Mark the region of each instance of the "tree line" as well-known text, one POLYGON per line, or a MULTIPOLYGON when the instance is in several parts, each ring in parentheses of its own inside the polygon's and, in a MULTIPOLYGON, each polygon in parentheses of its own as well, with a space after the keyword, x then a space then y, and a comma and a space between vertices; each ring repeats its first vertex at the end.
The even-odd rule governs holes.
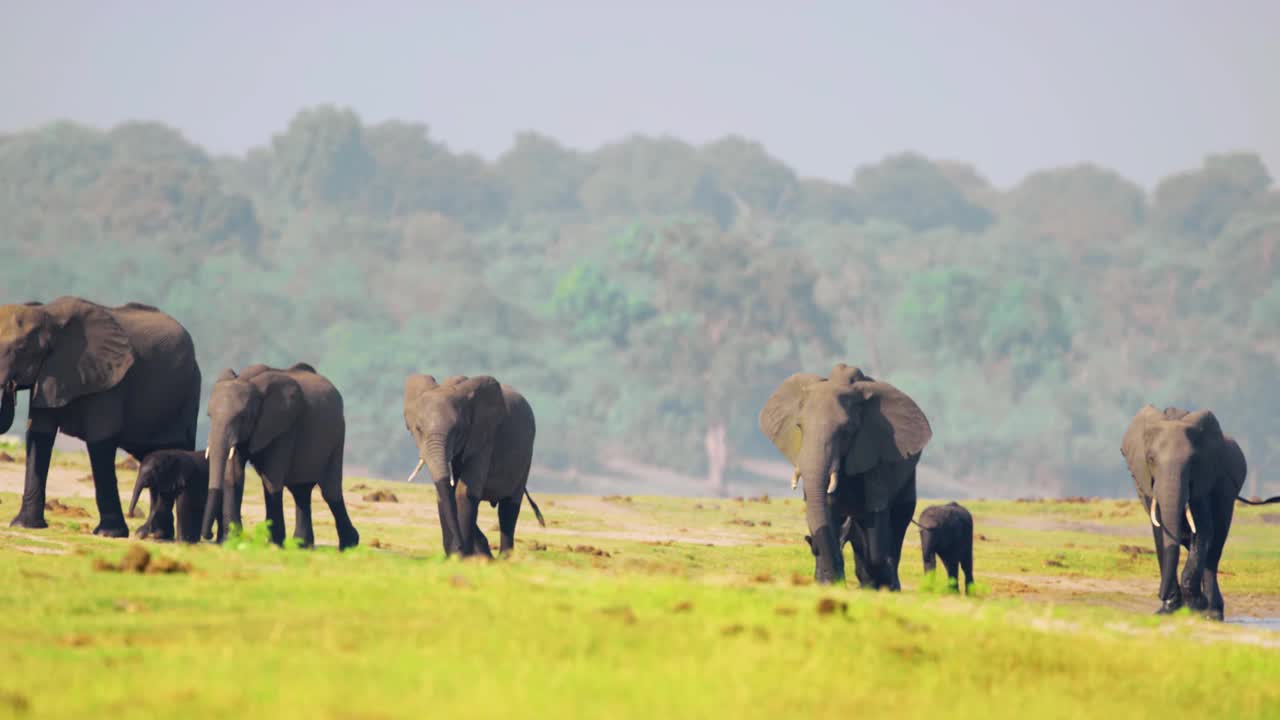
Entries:
POLYGON ((494 161, 451 150, 422 124, 366 124, 351 110, 325 106, 303 110, 266 144, 239 156, 214 156, 164 125, 134 121, 105 131, 65 122, 0 137, 0 280, 4 303, 77 294, 109 305, 134 300, 157 305, 183 322, 195 337, 207 385, 222 367, 309 361, 334 381, 346 399, 348 463, 392 478, 413 466, 415 451, 400 418, 404 379, 409 373, 490 374, 521 389, 534 406, 539 424, 533 483, 555 490, 697 493, 785 492, 772 449, 756 428, 756 413, 778 381, 796 370, 823 372, 838 360, 856 364, 910 393, 930 417, 936 435, 924 455, 923 493, 996 497, 1041 494, 1128 495, 1131 485, 1118 450, 1123 427, 1143 403, 1213 409, 1245 449, 1253 473, 1246 493, 1280 492, 1280 419, 1280 194, 1255 153, 1225 153, 1163 180, 1150 193, 1109 169, 1087 164, 1036 171, 1009 189, 993 187, 974 167, 903 152, 852 171, 847 183, 803 178, 757 143, 734 135, 698 147, 669 137, 635 136, 586 152, 524 132, 494 161))

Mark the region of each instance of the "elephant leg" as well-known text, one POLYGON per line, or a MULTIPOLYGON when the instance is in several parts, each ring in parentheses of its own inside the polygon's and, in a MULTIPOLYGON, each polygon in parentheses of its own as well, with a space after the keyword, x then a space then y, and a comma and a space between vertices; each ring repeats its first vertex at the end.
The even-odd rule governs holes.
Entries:
POLYGON ((283 511, 283 490, 273 492, 264 480, 263 485, 263 492, 266 509, 266 519, 269 528, 271 543, 282 547, 285 537, 285 527, 283 511))
POLYGON ((893 591, 900 590, 891 556, 893 542, 889 510, 883 510, 872 513, 868 525, 868 551, 869 569, 877 588, 886 587, 893 591))
POLYGON ((869 588, 874 588, 875 582, 870 570, 870 565, 868 553, 868 541, 866 528, 856 518, 851 516, 847 535, 851 546, 854 562, 855 575, 860 587, 864 589, 869 588))
POLYGON ((1181 545, 1176 538, 1170 536, 1171 530, 1165 527, 1155 528, 1160 561, 1161 577, 1159 595, 1161 606, 1156 614, 1168 614, 1174 612, 1182 607, 1182 598, 1178 580, 1177 568, 1180 556, 1181 545))
POLYGON ((514 549, 514 534, 521 508, 523 498, 523 494, 518 494, 513 497, 506 498, 499 500, 497 509, 500 529, 500 554, 506 556, 514 549))
POLYGON ((921 531, 921 546, 923 562, 923 571, 926 576, 936 571, 936 560, 937 550, 935 546, 935 539, 933 533, 928 530, 921 531))
POLYGON ((970 589, 974 582, 973 567, 973 552, 972 541, 970 540, 961 551, 959 561, 965 577, 965 593, 968 594, 970 589))
POLYGON ((1228 496, 1222 499, 1217 499, 1213 508, 1214 512, 1206 514, 1213 524, 1210 542, 1206 543, 1202 572, 1202 592, 1206 599, 1205 617, 1221 621, 1225 616, 1225 605, 1218 583, 1218 570, 1221 557, 1232 521, 1234 510, 1234 497, 1228 496))
POLYGON ((461 536, 458 531, 458 515, 455 499, 456 491, 447 478, 435 483, 439 518, 441 524, 442 540, 446 555, 450 556, 462 553, 461 536))
POLYGON ((491 557, 491 553, 486 553, 487 548, 478 544, 476 540, 478 511, 480 500, 471 497, 462 484, 458 487, 465 490, 455 494, 455 501, 457 508, 459 542, 464 557, 479 554, 486 557, 491 557))
POLYGON ((1208 502, 1204 503, 1194 503, 1190 509, 1197 522, 1197 533, 1190 538, 1189 550, 1180 581, 1180 590, 1183 603, 1193 611, 1202 611, 1207 609, 1208 603, 1202 591, 1203 567, 1208 544, 1212 541, 1212 520, 1207 525, 1200 520, 1208 519, 1208 502))
POLYGON ((347 511, 341 488, 341 465, 339 464, 336 471, 337 479, 321 484, 321 494, 329 508, 334 518, 338 536, 340 550, 358 546, 360 537, 358 532, 354 526, 347 511))
POLYGON ((149 515, 145 522, 135 533, 137 537, 158 540, 173 540, 176 536, 175 520, 171 501, 158 495, 154 489, 151 489, 151 507, 149 515))
POLYGON ((959 573, 959 566, 958 557, 949 549, 947 553, 941 556, 947 574, 949 587, 954 586, 958 588, 959 582, 958 571, 959 573))
POLYGON ((49 433, 28 431, 26 437, 26 470, 21 508, 9 526, 33 529, 47 528, 47 523, 44 516, 46 483, 53 447, 57 432, 55 431, 49 433))
POLYGON ((117 447, 112 440, 86 444, 88 451, 94 482, 96 503, 99 513, 99 523, 93 534, 106 537, 127 538, 129 533, 120 499, 115 469, 115 458, 117 447))
POLYGON ((838 529, 838 535, 835 554, 833 558, 837 576, 844 579, 845 575, 844 545, 849 539, 850 530, 849 515, 835 500, 832 496, 828 495, 828 500, 832 527, 838 529))
POLYGON ((904 500, 893 505, 890 510, 891 536, 893 542, 891 559, 895 581, 898 577, 898 571, 906 535, 915 512, 916 500, 913 489, 909 500, 904 500))
POLYGON ((314 484, 288 486, 295 505, 295 530, 293 536, 304 547, 312 547, 314 543, 314 533, 312 524, 311 501, 314 484))

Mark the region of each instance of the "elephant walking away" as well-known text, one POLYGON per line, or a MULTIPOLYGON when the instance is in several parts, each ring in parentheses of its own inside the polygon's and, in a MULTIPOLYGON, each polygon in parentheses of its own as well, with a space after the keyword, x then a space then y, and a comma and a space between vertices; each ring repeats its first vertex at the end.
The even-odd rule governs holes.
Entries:
POLYGON ((815 559, 815 577, 820 584, 844 581, 843 542, 852 543, 857 577, 862 587, 900 589, 898 569, 903 541, 916 506, 916 465, 932 434, 925 414, 910 397, 893 386, 866 376, 860 369, 840 363, 833 368, 828 379, 811 373, 797 373, 787 378, 768 399, 758 418, 761 431, 793 466, 792 487, 802 480, 810 547, 815 559))
POLYGON ((126 538, 128 534, 115 473, 115 455, 120 448, 142 463, 150 452, 165 449, 194 450, 200 397, 201 375, 190 334, 178 321, 154 307, 136 303, 110 308, 76 297, 65 296, 46 304, 36 303, 0 305, 0 434, 8 431, 14 419, 17 391, 30 390, 25 481, 21 507, 10 526, 29 528, 47 528, 44 514, 46 485, 54 441, 59 431, 85 441, 91 465, 99 520, 94 534, 126 538))
POLYGON ((233 525, 240 525, 245 463, 250 461, 262 479, 272 542, 280 546, 284 541, 283 490, 288 487, 293 497, 296 511, 294 538, 307 547, 314 545, 311 511, 311 491, 317 484, 336 522, 340 550, 359 544, 359 535, 349 517, 342 494, 342 474, 345 431, 343 400, 337 389, 311 366, 300 362, 284 370, 260 364, 249 366, 238 375, 230 369, 223 370, 212 388, 209 403, 209 492, 202 525, 202 536, 212 538, 212 523, 219 512, 223 523, 217 541, 225 540, 225 531, 233 525))
POLYGON ((1233 518, 1235 500, 1257 505, 1280 502, 1280 496, 1258 503, 1238 497, 1247 475, 1246 457, 1234 439, 1223 432, 1217 419, 1209 409, 1192 412, 1176 408, 1158 409, 1148 403, 1134 416, 1123 438, 1121 451, 1151 525, 1160 572, 1159 596, 1161 605, 1156 614, 1172 613, 1185 605, 1211 619, 1223 620, 1225 609, 1217 578, 1220 560, 1233 518), (1188 548, 1188 554, 1179 583, 1178 568, 1180 548, 1188 548))
POLYGON ((920 539, 924 573, 928 575, 935 572, 937 557, 942 560, 949 582, 958 584, 958 569, 963 569, 966 595, 973 585, 973 520, 969 511, 957 502, 953 501, 947 504, 932 506, 922 512, 918 521, 913 521, 920 529, 920 539))
POLYGON ((497 507, 500 531, 500 552, 505 555, 513 549, 515 530, 523 499, 527 497, 540 525, 546 526, 541 513, 527 489, 536 429, 534 415, 528 401, 516 390, 488 376, 453 376, 439 384, 433 376, 416 374, 405 379, 404 421, 418 448, 419 462, 407 480, 411 482, 425 464, 437 493, 443 548, 447 555, 490 555, 487 541, 477 527, 478 505, 484 500, 497 507))
MULTIPOLYGON (((209 465, 206 451, 160 450, 148 454, 139 467, 129 512, 132 517, 144 488, 150 492, 150 512, 145 522, 136 532, 136 537, 163 540, 178 539, 187 543, 199 543, 202 520, 208 496, 209 465)), ((219 517, 219 535, 223 534, 219 517)))

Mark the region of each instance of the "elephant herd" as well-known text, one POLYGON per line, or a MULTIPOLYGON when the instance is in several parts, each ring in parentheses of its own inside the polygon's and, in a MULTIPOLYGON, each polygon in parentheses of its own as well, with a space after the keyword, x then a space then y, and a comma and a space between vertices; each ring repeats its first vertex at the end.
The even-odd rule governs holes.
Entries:
MULTIPOLYGON (((209 437, 205 451, 194 448, 202 382, 192 338, 181 324, 157 308, 133 302, 113 309, 74 296, 50 302, 0 305, 0 434, 13 425, 17 391, 30 391, 24 492, 12 526, 43 529, 47 474, 57 432, 84 440, 88 449, 99 519, 94 533, 114 538, 129 535, 115 477, 115 454, 122 449, 141 463, 129 513, 133 514, 143 489, 151 491, 150 513, 137 535, 196 542, 201 538, 222 540, 239 523, 247 462, 261 475, 272 542, 284 543, 283 490, 289 488, 296 512, 293 537, 304 547, 314 544, 310 496, 317 485, 334 518, 341 549, 357 546, 360 539, 343 502, 342 475, 345 428, 342 396, 330 381, 305 362, 281 369, 259 364, 220 373, 208 397, 209 437)), ((804 372, 787 377, 769 397, 758 417, 760 430, 793 466, 792 487, 802 485, 810 551, 819 583, 844 581, 844 544, 850 544, 859 586, 900 590, 898 567, 907 526, 918 525, 926 572, 940 557, 952 581, 962 567, 967 585, 972 582, 973 519, 955 502, 927 509, 915 521, 917 465, 933 433, 925 413, 906 393, 849 365, 837 364, 826 377, 804 372)), ((501 553, 510 552, 523 500, 527 497, 540 524, 544 521, 527 488, 536 428, 533 410, 521 393, 489 376, 437 378, 415 373, 405 382, 404 421, 420 455, 410 481, 424 468, 436 488, 443 549, 449 555, 492 555, 490 544, 476 522, 482 501, 497 507, 501 553)), ((1151 525, 1160 569, 1161 614, 1186 606, 1220 620, 1224 612, 1216 574, 1237 499, 1247 472, 1244 455, 1211 412, 1144 406, 1124 433, 1121 450, 1151 525), (1182 547, 1190 551, 1179 582, 1177 567, 1182 547)))

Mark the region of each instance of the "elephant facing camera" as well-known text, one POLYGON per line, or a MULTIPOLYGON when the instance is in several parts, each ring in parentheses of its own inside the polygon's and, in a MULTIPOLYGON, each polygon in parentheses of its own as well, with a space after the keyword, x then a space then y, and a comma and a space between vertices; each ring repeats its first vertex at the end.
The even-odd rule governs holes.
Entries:
MULTIPOLYGON (((128 516, 133 516, 143 491, 147 490, 151 498, 148 517, 135 533, 137 537, 158 540, 178 540, 188 543, 199 543, 202 519, 208 495, 209 466, 205 451, 162 450, 151 453, 140 464, 128 516)), ((217 518, 221 535, 221 519, 217 518)))

